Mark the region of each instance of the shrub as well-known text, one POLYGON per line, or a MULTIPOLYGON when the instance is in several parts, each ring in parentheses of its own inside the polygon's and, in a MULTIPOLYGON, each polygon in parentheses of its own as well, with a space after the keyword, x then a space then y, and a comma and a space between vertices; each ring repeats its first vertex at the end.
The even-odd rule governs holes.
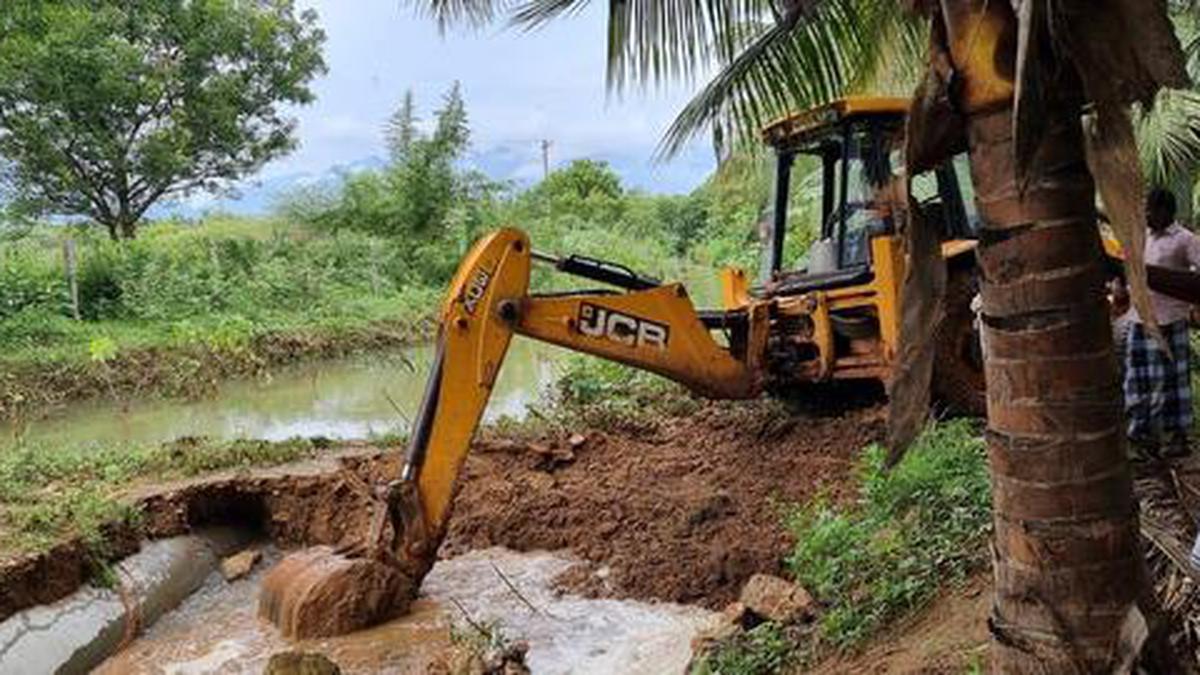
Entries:
POLYGON ((884 469, 885 450, 877 445, 868 448, 860 468, 861 482, 859 501, 849 508, 839 508, 822 499, 794 511, 788 522, 798 541, 786 563, 798 582, 829 607, 822 619, 822 636, 837 647, 852 646, 898 615, 922 606, 948 581, 962 578, 983 561, 983 545, 989 525, 990 504, 989 485, 982 440, 972 422, 957 421, 936 424, 925 432, 899 465, 890 471, 884 469))

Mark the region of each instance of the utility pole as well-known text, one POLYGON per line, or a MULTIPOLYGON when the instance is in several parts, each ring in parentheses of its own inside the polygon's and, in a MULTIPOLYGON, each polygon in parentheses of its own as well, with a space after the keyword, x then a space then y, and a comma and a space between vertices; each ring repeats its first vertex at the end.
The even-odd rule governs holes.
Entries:
POLYGON ((548 139, 544 139, 540 142, 543 164, 543 178, 545 179, 548 175, 550 171, 550 149, 552 145, 552 141, 548 139))

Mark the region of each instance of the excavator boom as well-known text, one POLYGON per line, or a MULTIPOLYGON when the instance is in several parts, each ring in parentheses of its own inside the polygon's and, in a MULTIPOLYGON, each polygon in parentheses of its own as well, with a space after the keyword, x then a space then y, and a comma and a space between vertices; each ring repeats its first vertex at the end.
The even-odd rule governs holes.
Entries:
POLYGON ((404 522, 397 558, 414 562, 414 570, 428 569, 418 559, 431 559, 445 532, 456 480, 514 333, 658 373, 682 383, 701 394, 721 398, 749 398, 762 390, 758 374, 767 336, 766 304, 752 304, 739 312, 721 312, 709 321, 737 323, 742 342, 738 355, 717 343, 681 284, 664 284, 612 264, 576 256, 564 259, 534 254, 525 233, 508 227, 485 237, 468 254, 454 277, 442 307, 435 356, 425 394, 414 425, 401 480, 393 491, 394 510, 404 522), (623 293, 605 290, 529 295, 530 268, 535 257, 565 272, 626 289, 623 293))

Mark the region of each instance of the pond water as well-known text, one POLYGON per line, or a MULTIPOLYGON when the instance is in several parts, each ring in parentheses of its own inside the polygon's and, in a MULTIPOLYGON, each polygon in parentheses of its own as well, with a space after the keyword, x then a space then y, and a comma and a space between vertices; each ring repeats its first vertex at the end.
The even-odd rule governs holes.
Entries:
MULTIPOLYGON (((92 443, 155 443, 187 436, 205 436, 218 439, 249 438, 273 440, 320 436, 337 439, 359 439, 381 434, 406 431, 419 405, 433 356, 433 346, 426 345, 395 352, 373 353, 339 360, 312 362, 280 369, 265 378, 224 382, 214 396, 197 400, 148 398, 119 403, 109 400, 98 400, 74 405, 26 423, 23 439, 31 444, 61 447, 92 443)), ((485 421, 493 421, 505 415, 520 419, 556 379, 568 351, 516 337, 511 346, 485 414, 485 421)), ((12 428, 0 427, 0 444, 14 443, 12 428)))
MULTIPOLYGON (((67 447, 91 444, 158 443, 189 436, 202 436, 223 440, 239 438, 274 440, 319 436, 335 439, 357 439, 407 430, 422 397, 433 356, 432 344, 394 352, 373 353, 342 359, 311 362, 279 369, 264 378, 223 382, 214 395, 196 401, 155 397, 118 401, 105 398, 74 404, 23 423, 20 432, 25 443, 48 447, 67 447)), ((521 419, 558 377, 567 350, 515 336, 484 415, 485 423, 506 416, 521 419)), ((721 288, 716 272, 694 267, 684 277, 690 295, 700 308, 718 306, 721 288)), ((0 424, 0 449, 16 443, 17 430, 11 425, 0 424)))

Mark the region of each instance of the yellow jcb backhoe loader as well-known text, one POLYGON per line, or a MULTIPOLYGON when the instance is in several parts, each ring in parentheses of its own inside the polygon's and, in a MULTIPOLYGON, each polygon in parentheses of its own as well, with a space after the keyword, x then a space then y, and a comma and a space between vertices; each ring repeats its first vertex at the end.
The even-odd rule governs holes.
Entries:
MULTIPOLYGON (((259 611, 290 634, 310 637, 347 632, 404 612, 434 560, 446 530, 457 479, 513 335, 521 335, 661 374, 709 398, 743 399, 835 380, 889 380, 896 355, 906 263, 896 226, 902 208, 915 203, 925 221, 939 226, 948 281, 944 315, 938 328, 933 390, 942 402, 967 414, 984 411, 984 377, 972 302, 976 294, 974 240, 977 223, 964 156, 913 179, 911 193, 906 195, 900 152, 907 100, 886 98, 850 98, 775 122, 763 132, 777 159, 773 217, 764 229, 765 254, 761 274, 753 284, 741 269, 722 270, 722 308, 697 310, 684 286, 647 277, 619 265, 580 256, 556 257, 535 251, 524 232, 506 228, 482 238, 462 262, 444 300, 433 368, 411 436, 402 475, 381 494, 375 524, 366 542, 355 551, 307 550, 286 557, 265 579, 259 611), (821 173, 821 229, 803 264, 786 259, 789 212, 793 211, 792 168, 799 160, 821 173), (536 262, 604 286, 603 290, 530 293, 530 271, 536 262)), ((1150 287, 1180 298, 1200 301, 1200 275, 1149 267, 1150 287)), ((1119 246, 1105 238, 1104 246, 1119 275, 1119 246)))
MULTIPOLYGON (((506 228, 482 238, 463 261, 444 300, 433 368, 412 433, 402 476, 388 488, 370 543, 355 556, 302 552, 284 560, 265 580, 261 612, 289 633, 340 632, 402 612, 431 565, 446 530, 456 480, 514 333, 658 373, 710 398, 744 399, 805 384, 849 379, 888 381, 896 354, 905 259, 895 225, 907 203, 900 154, 907 100, 890 98, 850 98, 778 121, 765 130, 764 139, 777 153, 773 218, 764 228, 764 268, 754 284, 741 269, 722 270, 722 308, 697 310, 684 286, 652 279, 621 266, 581 256, 556 257, 536 252, 524 232, 506 228), (798 160, 821 173, 820 232, 804 263, 786 259, 789 210, 796 203, 791 170, 798 160), (604 286, 603 290, 531 294, 529 273, 536 262, 604 286), (297 628, 315 613, 322 617, 321 628, 297 628), (338 591, 352 582, 374 593, 338 591)), ((959 178, 963 165, 950 162, 913 181, 912 196, 926 220, 942 227, 942 253, 951 274, 945 317, 939 331, 936 392, 946 403, 967 412, 982 411, 984 390, 982 364, 973 330, 974 207, 959 178)))

